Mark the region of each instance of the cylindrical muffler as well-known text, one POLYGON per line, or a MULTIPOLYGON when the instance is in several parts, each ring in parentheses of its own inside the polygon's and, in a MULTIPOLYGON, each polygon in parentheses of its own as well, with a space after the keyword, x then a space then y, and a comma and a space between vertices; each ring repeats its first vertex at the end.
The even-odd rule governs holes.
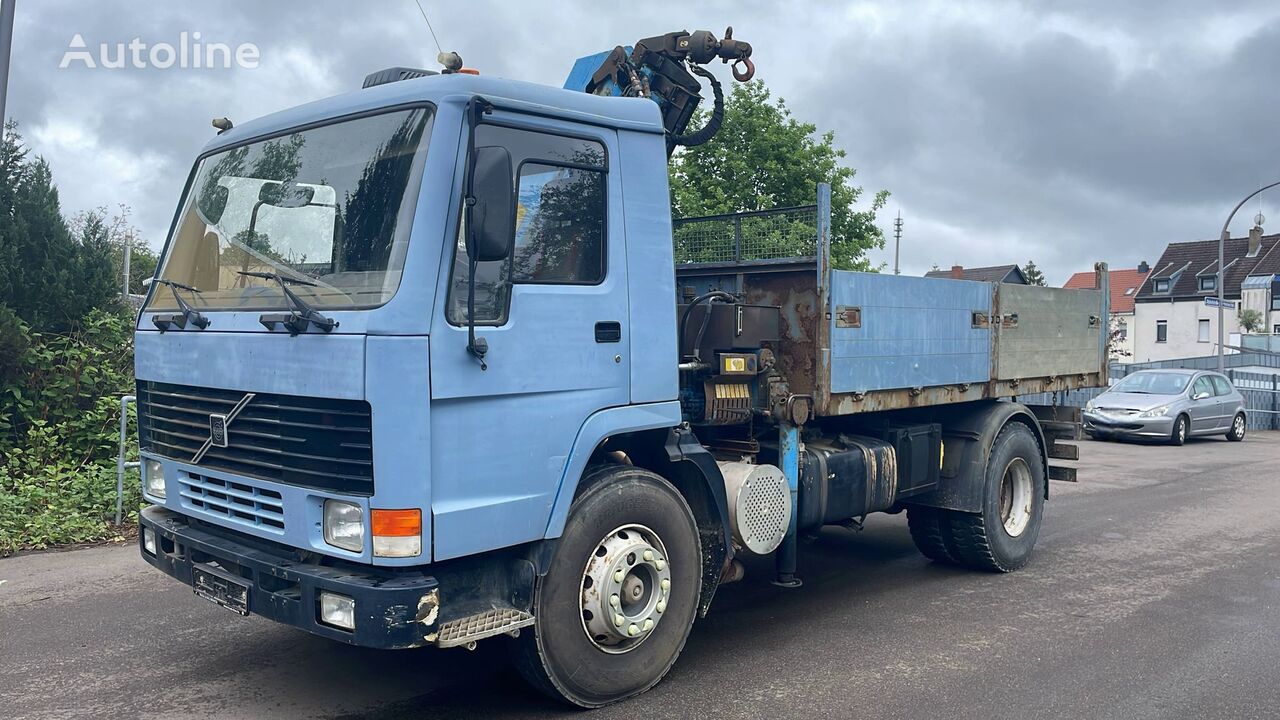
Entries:
POLYGON ((733 535, 737 543, 753 553, 763 555, 774 551, 781 543, 788 532, 792 511, 790 488, 782 471, 774 465, 727 461, 718 462, 725 483, 727 502, 733 535))

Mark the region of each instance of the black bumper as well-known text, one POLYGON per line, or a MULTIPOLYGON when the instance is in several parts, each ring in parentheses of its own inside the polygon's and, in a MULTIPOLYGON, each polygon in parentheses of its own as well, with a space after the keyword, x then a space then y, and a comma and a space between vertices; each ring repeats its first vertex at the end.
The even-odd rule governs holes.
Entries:
POLYGON ((215 563, 220 570, 243 579, 249 587, 247 611, 315 634, 354 645, 391 649, 417 647, 429 644, 438 630, 440 597, 438 579, 419 572, 378 574, 351 567, 331 567, 300 563, 294 556, 250 545, 191 525, 182 515, 157 507, 148 507, 140 515, 140 525, 157 533, 157 554, 151 555, 142 545, 142 532, 138 542, 144 560, 189 586, 193 581, 193 567, 215 563), (318 622, 319 595, 324 590, 355 598, 356 621, 354 633, 318 622))

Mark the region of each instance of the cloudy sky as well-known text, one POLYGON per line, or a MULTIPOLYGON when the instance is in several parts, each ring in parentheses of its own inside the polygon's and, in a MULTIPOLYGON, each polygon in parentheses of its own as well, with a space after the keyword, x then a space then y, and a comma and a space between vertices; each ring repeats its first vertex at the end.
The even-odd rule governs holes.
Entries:
MULTIPOLYGON (((893 194, 879 224, 890 234, 893 214, 904 215, 903 273, 917 274, 939 266, 1036 261, 1056 284, 1101 258, 1117 268, 1155 260, 1168 242, 1213 237, 1234 202, 1260 184, 1280 179, 1280 95, 1275 82, 1280 64, 1280 4, 1273 2, 1138 1, 777 3, 752 1, 619 3, 591 1, 540 3, 423 1, 442 44, 487 74, 559 85, 576 57, 668 31, 735 27, 735 36, 753 43, 758 74, 801 118, 834 131, 868 196, 883 187, 893 194)), ((192 158, 213 132, 209 118, 223 115, 241 121, 295 104, 355 89, 369 71, 392 65, 434 67, 435 47, 413 0, 357 4, 338 0, 292 3, 222 0, 216 3, 18 0, 8 107, 30 146, 52 163, 66 212, 125 203, 150 244, 160 246, 192 158), (101 43, 177 43, 184 30, 207 42, 254 43, 261 54, 257 68, 208 69, 58 68, 77 32, 96 56, 101 43)), ((1280 227, 1280 191, 1262 201, 1273 231, 1280 227)), ((1253 205, 1232 226, 1237 234, 1247 231, 1253 205)), ((874 260, 892 262, 892 240, 874 260)))

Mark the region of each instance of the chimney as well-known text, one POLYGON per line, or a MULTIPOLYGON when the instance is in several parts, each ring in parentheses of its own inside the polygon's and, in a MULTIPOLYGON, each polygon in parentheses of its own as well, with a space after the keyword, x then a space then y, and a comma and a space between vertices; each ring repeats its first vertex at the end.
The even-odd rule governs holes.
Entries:
POLYGON ((963 266, 959 265, 952 265, 950 272, 950 277, 954 279, 964 279, 964 270, 963 266))
POLYGON ((1137 268, 1138 273, 1142 274, 1146 274, 1150 271, 1150 267, 1145 260, 1140 262, 1137 268))
POLYGON ((1256 224, 1249 232, 1248 237, 1248 248, 1247 257, 1252 258, 1257 256, 1260 250, 1262 233, 1262 228, 1256 224))

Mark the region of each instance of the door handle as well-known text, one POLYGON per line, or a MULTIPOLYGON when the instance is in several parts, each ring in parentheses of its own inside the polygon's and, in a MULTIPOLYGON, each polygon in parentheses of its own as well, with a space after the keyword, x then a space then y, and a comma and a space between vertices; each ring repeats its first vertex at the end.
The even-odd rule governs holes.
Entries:
POLYGON ((594 327, 595 341, 598 343, 617 343, 621 341, 622 333, 621 323, 617 321, 602 321, 596 323, 594 327))

